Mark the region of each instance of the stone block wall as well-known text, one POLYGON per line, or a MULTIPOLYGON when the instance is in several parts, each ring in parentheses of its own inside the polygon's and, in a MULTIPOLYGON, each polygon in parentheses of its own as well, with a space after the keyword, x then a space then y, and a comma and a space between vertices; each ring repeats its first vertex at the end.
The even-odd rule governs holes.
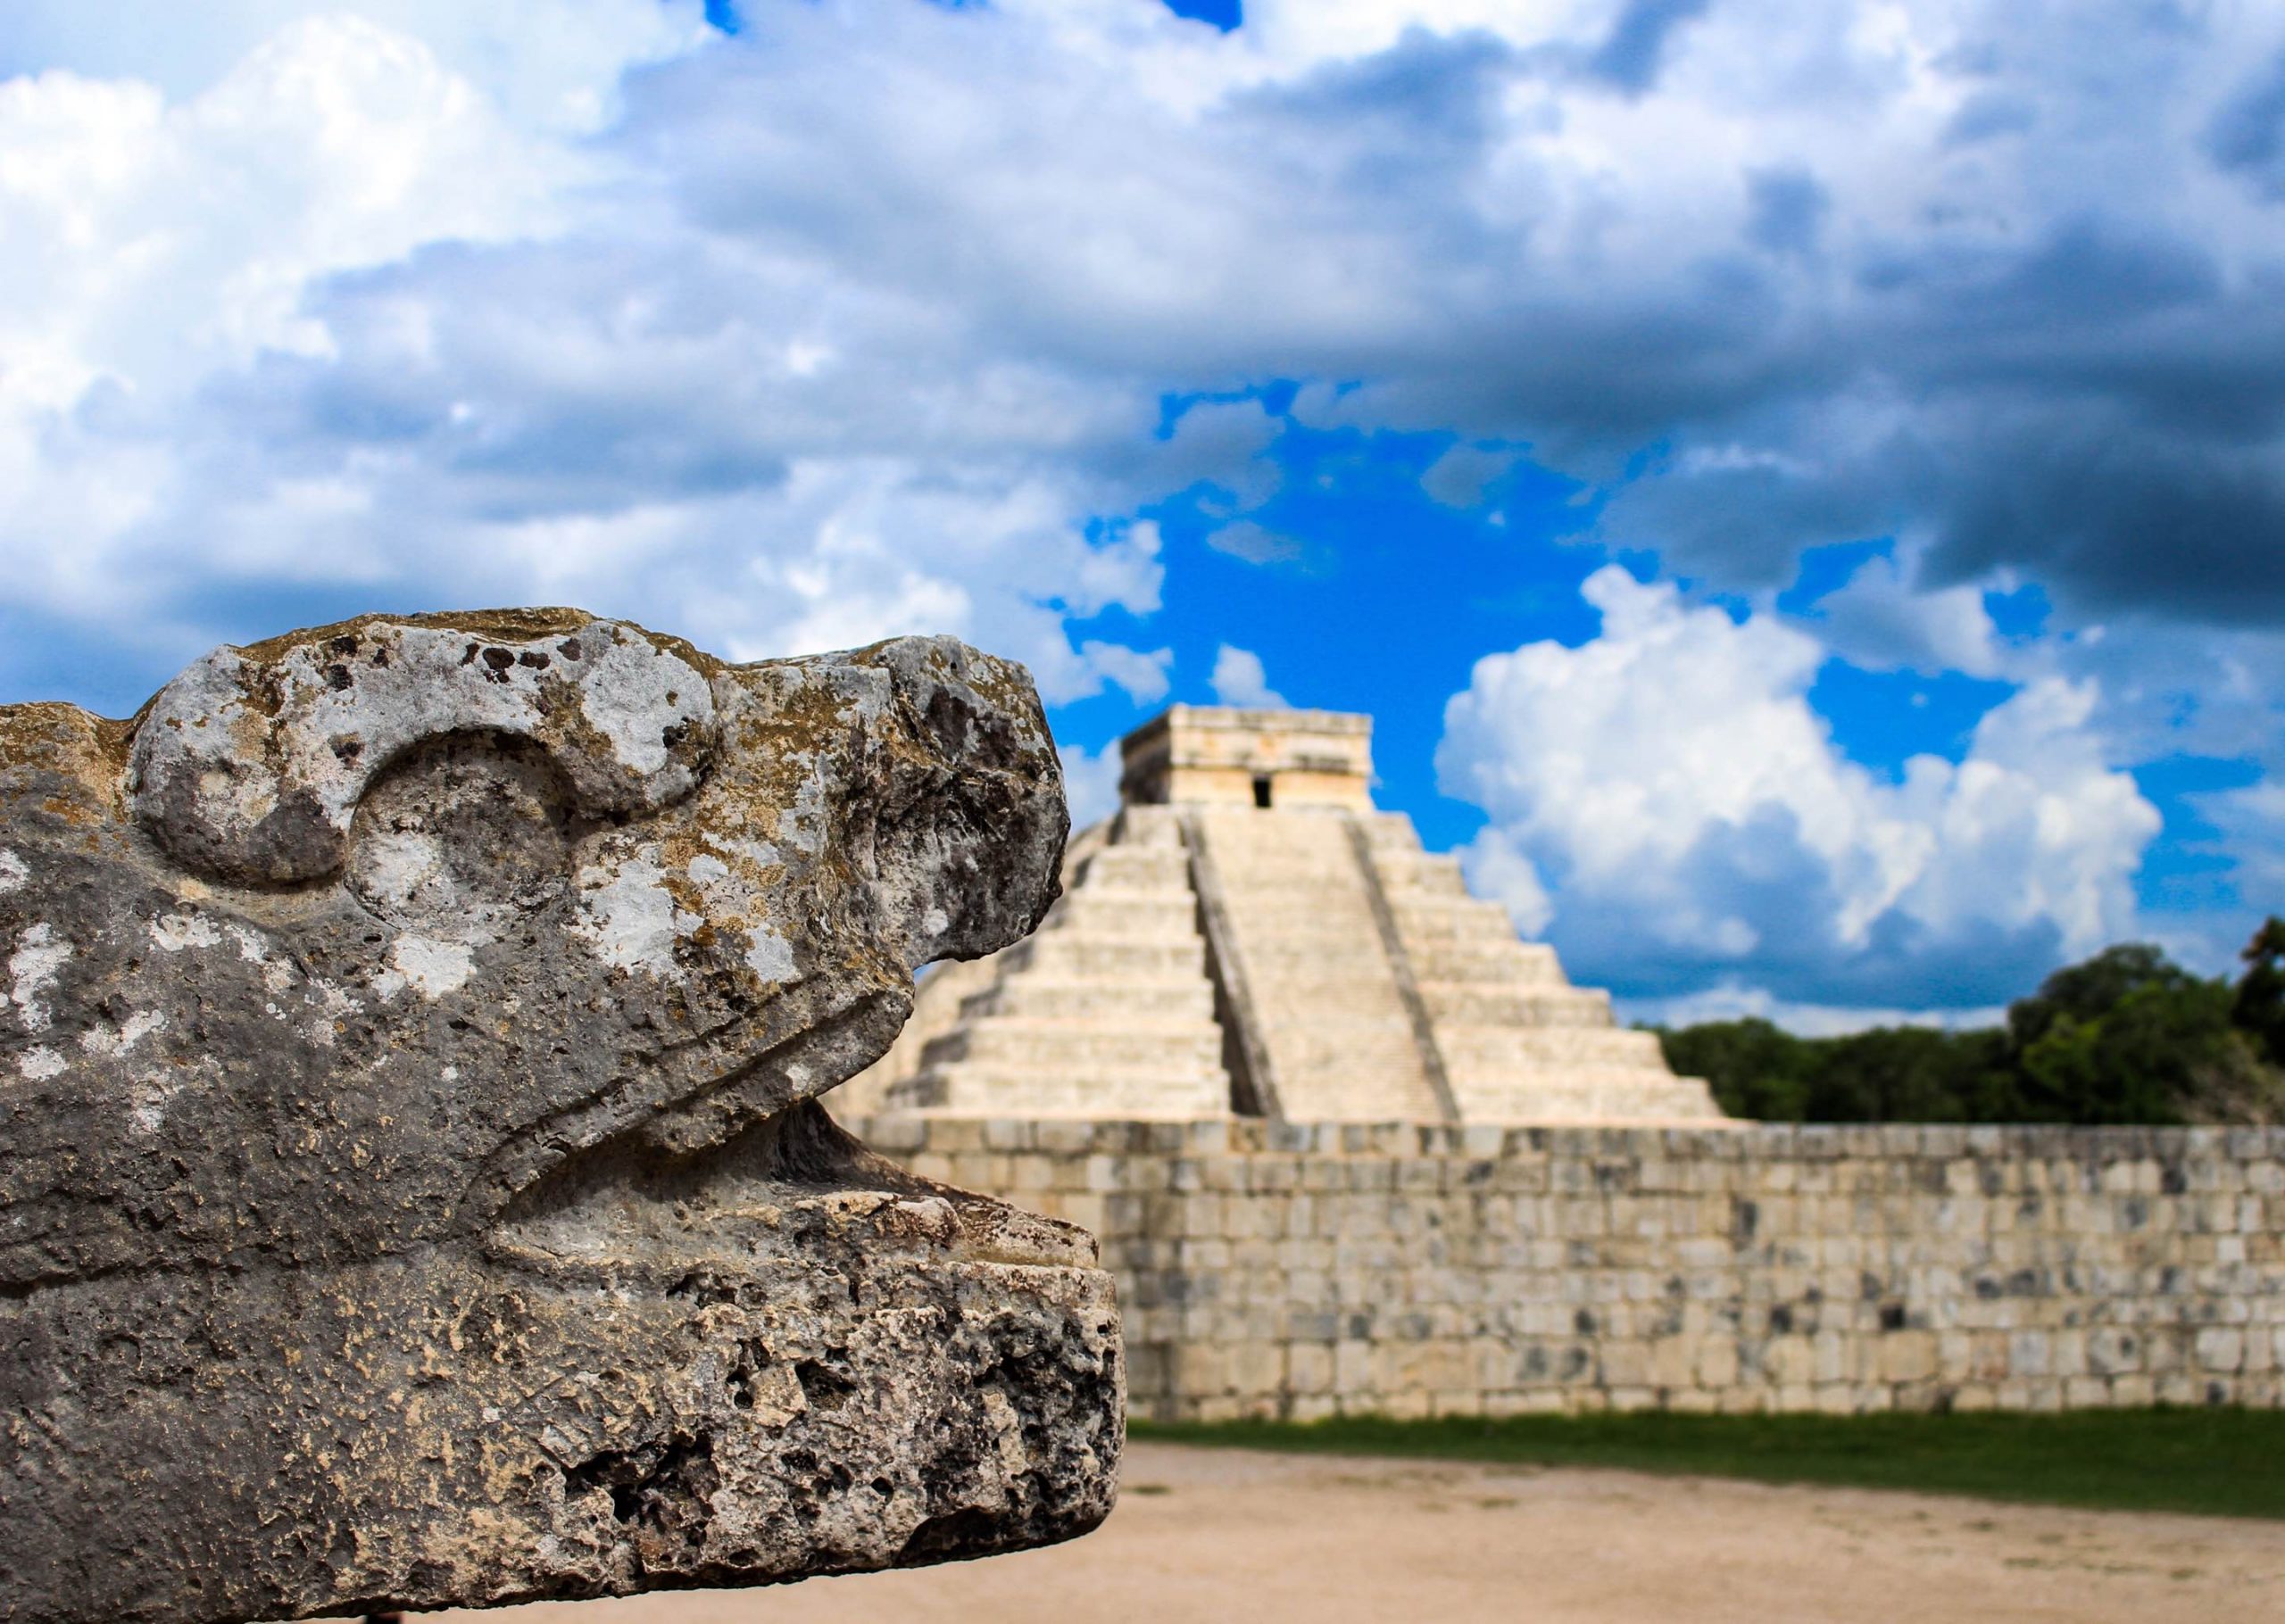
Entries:
POLYGON ((1755 1126, 1710 1130, 1452 1128, 1413 1125, 959 1120, 903 1115, 852 1123, 877 1148, 926 1175, 1005 1196, 1096 1231, 1120 1283, 1134 1414, 1161 1420, 1514 1413, 1657 1407, 1689 1410, 2035 1409, 2168 1403, 2277 1404, 2285 1360, 2285 1130, 1755 1126))

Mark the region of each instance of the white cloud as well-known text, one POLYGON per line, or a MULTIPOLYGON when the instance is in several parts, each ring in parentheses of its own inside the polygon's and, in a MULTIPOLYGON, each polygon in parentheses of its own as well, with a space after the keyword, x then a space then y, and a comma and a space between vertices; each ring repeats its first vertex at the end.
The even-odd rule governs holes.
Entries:
POLYGON ((299 20, 260 45, 195 98, 169 105, 154 87, 133 80, 92 81, 61 70, 0 82, 0 225, 15 248, 0 271, 0 379, 13 410, 70 408, 106 379, 140 398, 179 389, 214 369, 245 365, 264 348, 323 357, 328 337, 297 308, 309 282, 328 272, 386 262, 436 239, 503 240, 559 223, 558 193, 594 172, 561 146, 528 137, 417 39, 344 15, 299 20))
MULTIPOLYGON (((1098 640, 1075 649, 1064 619, 1157 608, 1161 568, 1155 526, 1114 518, 1142 493, 1206 480, 1251 501, 1275 488, 1260 454, 1272 425, 1257 402, 1209 403, 1154 443, 1150 400, 979 341, 963 317, 814 253, 788 254, 693 224, 668 196, 680 172, 634 144, 586 139, 627 69, 694 45, 695 8, 561 0, 549 14, 586 44, 528 50, 438 4, 367 7, 382 20, 247 4, 216 21, 242 48, 208 79, 181 67, 193 42, 151 70, 175 87, 55 71, 0 82, 0 237, 39 249, 0 261, 0 553, 12 603, 148 646, 159 672, 210 642, 361 607, 551 599, 648 618, 741 656, 845 644, 906 630, 951 630, 1027 660, 1051 700, 1078 698, 1116 681, 1142 700, 1164 694, 1164 657, 1098 640)), ((47 13, 30 32, 68 61, 116 56, 100 33, 47 13)))
POLYGON ((1583 592, 1603 617, 1600 635, 1575 649, 1544 642, 1478 661, 1468 689, 1452 700, 1437 764, 1445 791, 1484 808, 1492 821, 1469 853, 1471 877, 1489 893, 1507 896, 1522 924, 1540 923, 1589 974, 1638 991, 1681 994, 1741 978, 1792 1001, 1863 1006, 1877 997, 1936 1008, 1989 1005, 2027 986, 2060 955, 2087 953, 2127 932, 2134 921, 2133 874, 2160 821, 2128 775, 2107 766, 2087 724, 2096 696, 2091 684, 2040 678, 1985 715, 1962 762, 1915 757, 1896 783, 1886 783, 1844 758, 1804 697, 1826 654, 1815 640, 1778 620, 1687 603, 1671 584, 1642 584, 1614 565, 1589 577, 1583 592))
POLYGON ((1556 909, 1536 864, 1504 830, 1496 825, 1483 829, 1467 849, 1465 859, 1471 887, 1478 893, 1501 901, 1520 934, 1534 939, 1543 934, 1556 909))
POLYGON ((1929 675, 1955 669, 1981 678, 2002 675, 2005 654, 1980 588, 1964 585, 1915 592, 1894 558, 1876 556, 1867 559, 1839 589, 1816 601, 1812 617, 1823 642, 1832 651, 1869 670, 1909 670, 1929 675))
POLYGON ((1241 520, 1217 528, 1206 537, 1209 547, 1256 565, 1289 562, 1300 558, 1304 551, 1298 540, 1289 535, 1273 532, 1251 520, 1241 520))
POLYGON ((132 624, 163 601, 167 584, 290 560, 297 570, 333 573, 311 536, 355 521, 362 493, 339 468, 278 466, 297 447, 240 439, 226 475, 253 473, 268 486, 284 532, 256 542, 217 522, 230 480, 211 481, 189 463, 205 386, 241 374, 263 352, 328 362, 334 338, 302 305, 313 278, 395 259, 436 236, 495 240, 544 228, 560 217, 555 195, 591 166, 519 134, 418 41, 347 16, 293 21, 199 95, 170 106, 149 86, 52 73, 0 83, 0 237, 17 246, 0 265, 0 540, 13 600, 65 614, 132 624), (167 560, 154 580, 141 568, 141 534, 184 526, 156 551, 167 560))
POLYGON ((190 7, 168 0, 105 0, 98 5, 16 0, 0 39, 0 78, 59 69, 89 79, 135 79, 154 86, 175 102, 196 96, 269 41, 314 18, 332 22, 354 15, 396 37, 420 39, 442 62, 520 124, 569 132, 593 129, 615 111, 618 79, 629 64, 680 54, 710 37, 700 0, 519 0, 512 6, 469 5, 461 0, 357 0, 347 5, 298 0, 203 0, 190 7))
POLYGON ((1458 443, 1447 449, 1421 474, 1421 487, 1434 501, 1465 510, 1480 504, 1489 488, 1516 464, 1516 453, 1458 443))
POLYGON ((1174 657, 1170 647, 1145 652, 1124 646, 1092 640, 1081 643, 1079 652, 1084 660, 1126 693, 1132 703, 1146 707, 1164 698, 1170 688, 1169 673, 1174 657))
POLYGON ((1257 653, 1226 643, 1218 648, 1209 683, 1217 700, 1225 705, 1254 708, 1284 708, 1287 703, 1284 697, 1268 687, 1262 660, 1257 653))

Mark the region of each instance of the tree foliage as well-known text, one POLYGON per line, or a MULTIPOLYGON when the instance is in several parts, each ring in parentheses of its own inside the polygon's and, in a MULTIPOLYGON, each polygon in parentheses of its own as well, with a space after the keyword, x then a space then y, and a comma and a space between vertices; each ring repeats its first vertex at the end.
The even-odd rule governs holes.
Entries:
POLYGON ((2263 1057, 2272 1065, 2285 1066, 2285 919, 2271 916, 2253 938, 2240 957, 2248 966, 2235 990, 2232 1015, 2234 1023, 2260 1047, 2263 1057))
POLYGON ((1740 1117, 1795 1121, 2111 1123, 2266 1123, 2285 1121, 2285 919, 2271 917, 2244 951, 2245 971, 2237 982, 2196 976, 2150 944, 2121 944, 2050 974, 2035 993, 2011 1004, 2004 1026, 1960 1031, 1890 1026, 1831 1038, 1800 1038, 1757 1017, 1658 1031, 1669 1062, 1678 1073, 1707 1078, 1723 1108, 1740 1117))

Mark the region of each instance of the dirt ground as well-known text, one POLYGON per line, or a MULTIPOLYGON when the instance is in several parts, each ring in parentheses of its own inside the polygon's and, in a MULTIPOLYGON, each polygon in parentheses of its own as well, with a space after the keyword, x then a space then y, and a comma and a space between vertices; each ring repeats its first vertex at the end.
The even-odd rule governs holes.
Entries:
POLYGON ((1332 1624, 1392 1620, 1589 1622, 1833 1620, 1854 1624, 2010 1624, 2016 1620, 2221 1624, 2285 1620, 2285 1524, 2137 1513, 2092 1512, 1874 1492, 1663 1479, 1606 1471, 1497 1468, 1204 1450, 1145 1443, 1129 1446, 1119 1507, 1096 1534, 1057 1548, 935 1569, 814 1580, 781 1589, 703 1593, 441 1615, 465 1624, 1101 1624, 1232 1619, 1242 1624, 1332 1624))

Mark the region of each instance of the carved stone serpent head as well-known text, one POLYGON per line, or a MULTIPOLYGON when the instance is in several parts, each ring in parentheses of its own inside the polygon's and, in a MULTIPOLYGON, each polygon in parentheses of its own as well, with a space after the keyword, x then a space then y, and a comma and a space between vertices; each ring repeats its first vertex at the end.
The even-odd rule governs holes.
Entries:
POLYGON ((1067 823, 1053 744, 1023 671, 946 639, 906 639, 843 654, 733 666, 629 625, 547 610, 359 620, 207 656, 123 724, 53 704, 0 708, 0 1619, 230 1620, 758 1582, 1014 1549, 1083 1532, 1109 1511, 1122 1420, 1118 1339, 1108 1281, 1084 1232, 903 1174, 849 1139, 813 1101, 885 1049, 906 1018, 918 965, 990 952, 1029 931, 1051 901, 1067 823))

